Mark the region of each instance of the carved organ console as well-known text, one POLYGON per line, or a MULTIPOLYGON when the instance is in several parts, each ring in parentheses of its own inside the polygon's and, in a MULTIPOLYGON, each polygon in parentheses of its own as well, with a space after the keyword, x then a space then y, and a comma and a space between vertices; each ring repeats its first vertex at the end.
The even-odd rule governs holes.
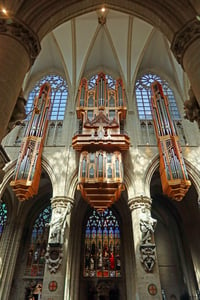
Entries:
POLYGON ((78 96, 77 117, 79 120, 79 131, 73 136, 72 145, 74 149, 81 152, 79 166, 78 187, 80 190, 83 198, 91 204, 91 206, 100 211, 102 211, 108 207, 120 197, 121 193, 124 189, 123 178, 123 167, 121 151, 129 149, 130 140, 127 134, 124 130, 124 122, 126 118, 126 113, 125 94, 122 81, 121 79, 117 80, 114 88, 110 88, 105 74, 99 72, 94 89, 88 88, 87 79, 83 78, 80 85, 78 96))
POLYGON ((41 159, 45 136, 47 127, 50 108, 50 94, 51 88, 48 83, 44 83, 40 89, 39 96, 35 98, 34 103, 34 108, 31 114, 30 121, 28 121, 25 130, 25 132, 20 151, 15 170, 14 177, 10 184, 19 200, 22 201, 27 200, 38 192, 40 178, 41 172, 41 159))
POLYGON ((155 81, 151 86, 152 95, 151 99, 153 118, 154 124, 160 156, 160 173, 163 192, 165 194, 169 197, 175 199, 173 200, 181 201, 187 192, 192 182, 189 181, 187 172, 183 157, 178 135, 177 135, 175 126, 171 117, 170 114, 169 106, 167 97, 163 93, 162 87, 159 82, 155 81))

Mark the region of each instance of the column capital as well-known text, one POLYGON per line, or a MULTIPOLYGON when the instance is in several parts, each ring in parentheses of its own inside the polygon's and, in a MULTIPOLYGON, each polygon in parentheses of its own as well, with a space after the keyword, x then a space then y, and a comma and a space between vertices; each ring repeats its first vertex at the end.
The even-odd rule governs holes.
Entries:
POLYGON ((66 196, 56 196, 51 198, 51 205, 52 209, 59 207, 64 208, 71 206, 72 208, 74 201, 74 199, 70 197, 66 196))
POLYGON ((11 37, 18 41, 26 50, 29 56, 30 62, 30 66, 33 64, 41 49, 40 43, 37 34, 33 32, 33 30, 20 20, 13 16, 11 17, 2 17, 1 15, 0 20, 0 35, 6 35, 11 37))
POLYGON ((137 196, 129 199, 128 202, 129 207, 131 211, 132 211, 139 208, 142 209, 146 209, 150 210, 151 209, 151 205, 152 201, 151 198, 150 198, 146 196, 140 195, 141 196, 137 196))
POLYGON ((188 22, 177 32, 175 34, 171 44, 171 49, 175 56, 177 60, 182 66, 183 68, 183 59, 185 52, 187 49, 195 40, 200 38, 200 23, 197 19, 193 19, 188 22))

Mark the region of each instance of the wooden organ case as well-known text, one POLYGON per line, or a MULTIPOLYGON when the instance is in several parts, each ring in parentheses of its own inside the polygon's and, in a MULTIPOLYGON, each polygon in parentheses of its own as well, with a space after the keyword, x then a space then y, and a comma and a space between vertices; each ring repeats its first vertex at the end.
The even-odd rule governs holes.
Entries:
POLYGON ((173 200, 181 201, 187 192, 192 182, 189 181, 187 172, 183 157, 178 135, 177 135, 175 126, 171 117, 170 114, 169 106, 167 97, 164 95, 162 87, 159 82, 155 81, 151 86, 152 95, 151 100, 154 126, 157 138, 158 147, 160 155, 160 173, 163 192, 165 194, 169 197, 175 199, 173 200))
POLYGON ((78 182, 78 187, 80 190, 83 198, 91 204, 91 206, 101 212, 108 207, 114 202, 118 200, 124 188, 123 177, 122 151, 129 149, 130 140, 128 135, 124 130, 124 122, 126 118, 126 112, 125 93, 121 79, 116 80, 115 88, 110 88, 108 82, 104 73, 99 73, 95 85, 95 89, 89 89, 87 81, 84 77, 81 81, 78 94, 77 117, 79 120, 79 131, 76 132, 72 140, 72 145, 74 149, 80 152, 80 156, 78 182))
POLYGON ((48 83, 44 83, 40 89, 39 96, 35 98, 34 103, 34 108, 31 113, 30 119, 27 123, 24 136, 18 158, 15 170, 14 177, 10 184, 14 191, 18 199, 21 201, 27 200, 38 192, 40 178, 41 172, 41 159, 42 153, 46 132, 47 127, 50 108, 50 94, 51 88, 48 83))

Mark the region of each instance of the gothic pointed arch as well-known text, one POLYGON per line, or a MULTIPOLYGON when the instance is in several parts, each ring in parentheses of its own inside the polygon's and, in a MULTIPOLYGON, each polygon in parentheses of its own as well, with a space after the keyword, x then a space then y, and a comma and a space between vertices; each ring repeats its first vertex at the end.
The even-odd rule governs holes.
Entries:
POLYGON ((50 195, 47 193, 42 196, 41 194, 42 199, 36 199, 39 201, 34 204, 36 205, 29 206, 29 211, 25 213, 26 217, 24 221, 24 225, 22 234, 20 244, 14 276, 14 280, 19 283, 20 289, 19 291, 14 284, 10 293, 17 296, 16 297, 27 300, 31 297, 37 297, 42 296, 42 287, 45 268, 45 257, 48 241, 49 229, 49 225, 51 218, 51 214, 50 195))
POLYGON ((135 92, 136 102, 138 117, 140 123, 141 137, 141 144, 145 144, 150 145, 156 144, 156 137, 153 123, 153 119, 151 103, 151 84, 156 81, 157 81, 162 85, 164 94, 167 96, 169 104, 169 108, 172 119, 175 125, 176 130, 179 136, 180 140, 183 145, 187 144, 186 138, 183 129, 181 116, 178 107, 175 97, 174 92, 168 82, 168 81, 163 78, 158 74, 151 72, 147 72, 138 78, 135 85, 135 92))

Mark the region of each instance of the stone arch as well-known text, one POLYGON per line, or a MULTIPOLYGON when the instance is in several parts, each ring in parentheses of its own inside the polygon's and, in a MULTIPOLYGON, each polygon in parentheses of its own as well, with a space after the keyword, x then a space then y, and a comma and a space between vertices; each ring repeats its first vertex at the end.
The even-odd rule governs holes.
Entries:
POLYGON ((67 196, 72 197, 70 198, 75 198, 75 194, 77 189, 78 177, 78 169, 75 169, 71 176, 70 177, 68 185, 68 188, 66 192, 67 192, 67 196))
POLYGON ((189 162, 189 161, 185 159, 185 163, 187 168, 188 174, 191 180, 192 180, 192 184, 193 184, 198 195, 198 202, 200 199, 200 183, 199 179, 200 177, 200 173, 193 164, 189 162))
MULTIPOLYGON (((153 176, 153 175, 158 168, 159 166, 159 156, 158 154, 149 162, 149 166, 148 166, 144 177, 144 181, 145 191, 147 195, 149 194, 150 190, 151 180, 153 176)), ((190 178, 191 179, 197 194, 198 194, 198 199, 200 199, 200 186, 199 179, 200 175, 199 171, 195 168, 195 166, 186 159, 184 159, 187 169, 188 174, 190 178)))
MULTIPOLYGON (((15 218, 15 214, 16 214, 18 210, 18 217, 21 213, 23 216, 22 218, 26 217, 25 216, 24 211, 24 207, 22 204, 23 202, 18 203, 18 201, 16 201, 16 197, 12 189, 9 185, 9 183, 11 180, 14 173, 15 168, 16 164, 16 159, 5 168, 5 175, 2 183, 0 189, 0 199, 4 194, 5 192, 9 193, 9 205, 12 209, 12 218, 15 218)), ((42 168, 48 176, 52 187, 52 190, 56 185, 56 178, 52 168, 47 159, 43 157, 42 160, 42 168)), ((46 192, 47 191, 43 191, 43 192, 34 196, 34 198, 43 197, 43 196, 46 192)), ((30 206, 34 205, 35 201, 33 203, 28 205, 30 206)))
MULTIPOLYGON (((73 209, 71 214, 70 225, 71 231, 68 243, 69 247, 68 250, 68 254, 71 258, 68 267, 71 273, 70 278, 66 283, 65 288, 65 292, 64 299, 71 299, 72 295, 74 300, 89 299, 84 297, 84 293, 86 293, 87 289, 86 278, 82 281, 82 261, 83 261, 81 253, 82 248, 86 222, 87 218, 91 211, 89 204, 80 197, 80 199, 77 198, 81 195, 75 195, 77 201, 73 209), (76 239, 72 239, 75 235, 76 239)), ((126 199, 127 195, 123 199, 122 197, 117 201, 115 202, 111 208, 117 217, 120 223, 120 228, 122 239, 122 244, 123 262, 122 264, 124 277, 129 278, 128 283, 129 281, 127 291, 125 285, 123 291, 123 299, 131 300, 134 293, 135 273, 133 269, 135 265, 134 257, 132 254, 133 244, 132 226, 131 213, 128 206, 126 199)), ((97 284, 98 278, 96 278, 95 285, 97 284)), ((66 270, 67 275, 68 270, 66 270)))
MULTIPOLYGON (((160 29, 167 37, 171 41, 172 41, 174 33, 178 31, 186 22, 194 18, 196 14, 192 6, 188 3, 180 0, 178 4, 168 0, 164 4, 162 0, 157 1, 156 6, 153 0, 148 1, 148 4, 145 0, 139 1, 131 1, 125 0, 122 2, 118 0, 107 0, 105 4, 106 8, 118 10, 138 17, 160 29)), ((88 1, 73 1, 61 2, 54 0, 46 1, 38 2, 38 5, 30 5, 24 2, 18 10, 18 17, 24 20, 25 23, 29 24, 34 31, 38 33, 40 40, 49 32, 57 26, 70 19, 79 15, 100 9, 103 5, 102 0, 88 1)))
POLYGON ((56 184, 56 180, 57 182, 56 176, 53 170, 52 166, 49 162, 47 158, 43 155, 42 158, 42 168, 45 170, 49 177, 52 185, 52 187, 53 189, 56 184))
POLYGON ((159 166, 159 156, 157 153, 157 155, 153 157, 151 161, 149 161, 149 164, 146 170, 146 172, 144 176, 144 184, 146 195, 149 195, 150 191, 150 186, 152 177, 154 173, 159 166))

